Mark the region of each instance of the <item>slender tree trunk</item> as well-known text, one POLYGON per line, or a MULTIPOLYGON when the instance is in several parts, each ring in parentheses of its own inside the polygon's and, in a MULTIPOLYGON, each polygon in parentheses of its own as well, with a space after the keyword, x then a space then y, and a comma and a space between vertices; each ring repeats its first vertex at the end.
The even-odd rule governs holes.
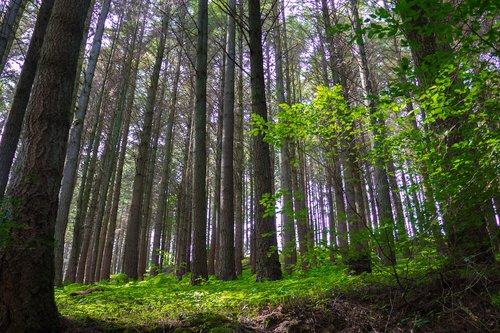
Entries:
MULTIPOLYGON (((237 89, 238 95, 238 103, 235 111, 234 120, 234 201, 235 239, 235 271, 237 276, 242 275, 242 262, 244 254, 244 222, 243 199, 244 157, 243 117, 244 108, 243 103, 244 99, 243 82, 243 72, 240 68, 238 75, 237 89)), ((243 32, 238 33, 238 63, 243 65, 243 32)), ((243 2, 240 0, 239 9, 240 14, 243 14, 243 2)))
MULTIPOLYGON (((193 138, 194 107, 187 120, 187 129, 186 133, 187 137, 186 143, 184 148, 183 175, 178 189, 177 210, 176 251, 175 263, 176 265, 176 277, 180 280, 187 271, 188 265, 188 245, 190 236, 189 231, 189 226, 191 222, 188 218, 188 209, 187 192, 190 187, 189 184, 189 177, 191 170, 190 163, 192 160, 192 152, 191 150, 193 138)), ((192 106, 193 93, 191 88, 190 106, 192 106)))
POLYGON ((236 13, 236 0, 228 0, 228 21, 226 41, 226 49, 227 57, 225 69, 223 115, 222 151, 221 160, 221 199, 220 240, 219 253, 220 268, 217 273, 218 278, 222 280, 232 280, 236 278, 235 265, 234 230, 235 225, 234 220, 234 171, 233 167, 234 151, 234 113, 235 93, 234 89, 235 79, 235 36, 236 26, 234 17, 236 13))
POLYGON ((172 159, 173 137, 173 132, 177 101, 178 86, 180 74, 182 55, 182 51, 179 47, 175 74, 173 84, 170 107, 167 122, 164 151, 163 162, 161 173, 161 178, 159 188, 159 193, 157 201, 157 212, 155 216, 154 233, 153 247, 151 256, 152 258, 152 265, 151 274, 156 275, 161 264, 159 260, 160 258, 159 252, 160 248, 160 237, 165 218, 166 218, 167 200, 169 193, 169 184, 171 171, 170 167, 172 159))
POLYGON ((206 105, 207 91, 207 59, 208 37, 208 4, 207 0, 199 0, 198 5, 198 34, 196 68, 196 87, 195 91, 196 95, 195 112, 194 118, 195 122, 193 181, 192 185, 193 193, 192 223, 193 231, 192 273, 190 283, 195 285, 208 278, 207 263, 206 238, 207 221, 206 220, 206 149, 206 127, 207 109, 206 105))
POLYGON ((12 185, 6 193, 14 200, 3 208, 13 225, 21 226, 8 228, 8 242, 2 242, 0 249, 0 326, 1 332, 52 332, 58 330, 59 319, 54 298, 54 258, 53 253, 54 231, 59 191, 70 123, 72 90, 74 86, 79 47, 83 36, 84 23, 89 6, 89 0, 56 0, 47 29, 45 42, 42 48, 40 60, 32 91, 32 95, 27 110, 27 128, 26 137, 19 155, 19 168, 13 178, 12 185))
MULTIPOLYGON (((96 28, 93 42, 86 70, 84 76, 84 80, 78 102, 78 106, 74 116, 73 125, 70 131, 69 137, 68 147, 59 197, 59 203, 55 231, 55 285, 61 285, 63 278, 62 269, 63 264, 64 240, 68 219, 69 212, 75 184, 77 170, 78 158, 80 154, 81 140, 84 122, 86 115, 95 71, 100 53, 105 22, 110 8, 111 0, 106 0, 103 4, 96 28)), ((113 50, 116 39, 119 33, 117 32, 112 45, 111 50, 113 50)))
MULTIPOLYGON (((270 146, 263 139, 263 135, 259 134, 253 138, 253 150, 255 181, 255 227, 256 249, 255 255, 256 261, 256 277, 257 281, 271 280, 281 280, 282 274, 277 249, 277 243, 276 226, 274 216, 270 216, 265 213, 265 207, 261 204, 261 200, 268 196, 272 195, 273 180, 271 172, 270 146)), ((251 68, 252 112, 259 116, 265 121, 267 121, 267 111, 264 78, 262 44, 260 0, 257 0, 248 2, 250 47, 250 62, 251 68)))
POLYGON ((7 9, 0 26, 0 74, 3 73, 13 41, 15 40, 15 37, 19 24, 21 18, 28 2, 27 0, 10 0, 7 9))
POLYGON ((151 137, 153 114, 157 91, 161 65, 163 60, 168 22, 166 14, 162 20, 162 30, 156 56, 147 97, 146 105, 144 115, 144 121, 143 128, 140 135, 140 140, 136 162, 136 170, 134 178, 130 211, 126 234, 124 253, 124 272, 129 278, 136 279, 139 277, 138 266, 138 260, 139 230, 141 222, 141 207, 143 203, 145 180, 145 176, 149 146, 149 141, 151 137))
MULTIPOLYGON (((11 108, 5 123, 0 140, 0 199, 2 199, 7 185, 10 172, 21 133, 23 121, 30 96, 33 82, 35 77, 38 62, 47 26, 54 2, 54 0, 44 0, 41 5, 37 18, 26 56, 12 102, 11 108)), ((6 20, 2 26, 2 30, 0 30, 0 58, 2 57, 1 52, 1 44, 6 33, 4 26, 9 24, 6 20)), ((21 4, 25 0, 11 0, 13 4, 21 4)))
MULTIPOLYGON (((297 260, 294 223, 293 218, 293 209, 292 186, 289 145, 289 141, 285 139, 280 149, 280 167, 281 189, 283 191, 283 206, 281 214, 281 219, 283 234, 284 269, 290 274, 297 260)), ((278 105, 285 103, 285 89, 283 77, 283 59, 284 57, 282 44, 280 23, 280 15, 281 9, 278 2, 274 8, 274 14, 276 17, 276 26, 274 30, 274 40, 276 72, 276 87, 277 101, 278 105)))

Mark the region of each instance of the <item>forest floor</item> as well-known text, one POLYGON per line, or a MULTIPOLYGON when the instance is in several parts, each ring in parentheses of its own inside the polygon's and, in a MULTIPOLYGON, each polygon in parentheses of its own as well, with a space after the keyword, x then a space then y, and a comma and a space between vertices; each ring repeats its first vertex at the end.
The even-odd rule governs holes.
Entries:
POLYGON ((110 281, 92 285, 82 285, 74 284, 56 289, 56 301, 63 319, 64 332, 201 332, 218 333, 241 332, 274 332, 279 333, 326 332, 500 332, 500 264, 488 269, 470 267, 457 271, 447 271, 436 262, 411 261, 400 263, 397 268, 376 267, 373 273, 360 276, 349 276, 341 266, 323 266, 306 273, 295 273, 285 276, 283 280, 257 283, 248 270, 236 281, 222 282, 213 278, 199 286, 190 286, 186 277, 180 282, 172 275, 162 274, 139 281, 126 282, 120 274, 110 281))

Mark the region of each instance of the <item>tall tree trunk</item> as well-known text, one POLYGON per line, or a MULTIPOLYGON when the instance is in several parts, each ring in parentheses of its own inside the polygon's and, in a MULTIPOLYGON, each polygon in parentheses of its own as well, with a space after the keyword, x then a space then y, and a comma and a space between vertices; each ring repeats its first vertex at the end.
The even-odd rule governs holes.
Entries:
POLYGON ((190 281, 192 285, 200 284, 201 280, 208 279, 206 241, 206 231, 207 227, 206 214, 207 207, 206 206, 206 149, 207 87, 207 59, 208 37, 208 4, 207 0, 199 0, 198 5, 198 34, 196 68, 196 87, 195 92, 196 96, 195 111, 194 117, 195 121, 194 153, 192 193, 192 216, 193 238, 192 263, 191 267, 192 273, 190 281))
POLYGON ((57 330, 59 319, 54 298, 54 259, 53 255, 54 229, 57 210, 58 196, 62 174, 71 114, 71 97, 75 79, 79 48, 83 35, 84 23, 89 6, 89 0, 56 0, 46 34, 46 39, 41 51, 41 56, 28 109, 26 138, 19 155, 19 168, 13 178, 12 185, 6 193, 13 199, 12 203, 4 206, 5 212, 14 226, 7 230, 8 239, 3 241, 0 250, 0 332, 51 332, 57 330))
MULTIPOLYGON (((73 121, 73 125, 70 131, 69 138, 68 147, 59 197, 59 202, 55 230, 55 285, 61 285, 63 278, 62 270, 63 266, 64 240, 70 207, 75 184, 77 170, 78 158, 80 154, 81 140, 84 122, 87 112, 91 89, 95 71, 100 52, 105 22, 110 8, 111 0, 106 0, 101 9, 87 66, 84 76, 84 80, 73 121)), ((119 34, 118 29, 111 47, 111 52, 113 52, 115 42, 119 34)))
MULTIPOLYGON (((187 129, 186 133, 187 139, 185 143, 184 151, 183 166, 182 179, 179 185, 177 199, 177 213, 176 248, 175 253, 176 277, 180 280, 187 271, 188 265, 188 249, 187 249, 190 237, 189 230, 189 226, 191 222, 188 218, 188 213, 187 211, 190 207, 190 203, 187 199, 187 192, 190 187, 189 182, 189 176, 192 169, 190 166, 192 159, 193 134, 194 128, 193 124, 194 120, 194 108, 192 108, 187 120, 186 125, 187 129)), ((191 89, 190 95, 190 108, 193 104, 193 89, 191 89)))
MULTIPOLYGON (((283 206, 281 214, 281 219, 283 238, 284 268, 289 274, 297 260, 295 236, 295 230, 293 218, 293 209, 292 186, 289 145, 288 139, 285 139, 280 148, 280 167, 281 189, 283 192, 283 206)), ((280 2, 276 2, 274 9, 274 14, 276 18, 276 26, 274 30, 274 40, 276 72, 276 87, 277 101, 278 105, 285 103, 285 89, 283 77, 283 59, 284 57, 281 37, 280 18, 281 11, 280 2)))
POLYGON ((173 137, 173 131, 177 102, 178 86, 180 75, 182 56, 182 51, 179 47, 175 74, 173 84, 170 107, 167 122, 167 127, 165 133, 165 141, 163 161, 161 173, 161 178, 159 188, 159 193, 157 201, 157 211, 155 217, 154 232, 153 247, 151 256, 152 260, 152 268, 150 273, 153 275, 159 274, 160 260, 160 238, 165 218, 166 220, 167 200, 169 193, 169 185, 171 170, 170 166, 172 159, 173 137))
MULTIPOLYGON (((23 65, 10 110, 5 123, 0 140, 0 199, 2 199, 7 185, 10 172, 21 133, 24 117, 31 93, 32 86, 35 76, 38 62, 47 26, 54 2, 54 0, 44 0, 40 7, 34 29, 26 55, 25 61, 23 65)), ((3 41, 3 36, 5 36, 4 25, 10 24, 5 20, 0 33, 0 45, 3 41)), ((21 4, 21 0, 12 0, 11 2, 15 4, 21 4)))
MULTIPOLYGON (((259 134, 253 138, 253 151, 255 182, 255 227, 256 249, 255 255, 256 259, 256 281, 273 280, 281 279, 282 275, 277 248, 277 239, 275 219, 273 215, 266 214, 266 207, 260 202, 267 196, 272 195, 273 180, 271 172, 270 146, 263 139, 263 135, 259 134)), ((251 68, 252 112, 259 116, 265 121, 267 121, 267 111, 264 78, 262 44, 260 0, 256 0, 248 2, 249 24, 250 62, 251 68)))
POLYGON ((154 107, 155 103, 161 66, 163 59, 165 47, 165 43, 168 25, 167 14, 162 19, 162 29, 148 92, 144 114, 144 121, 143 128, 140 135, 140 140, 136 162, 136 169, 134 178, 131 203, 126 235, 124 253, 124 272, 129 278, 136 279, 139 277, 138 262, 139 228, 141 223, 141 207, 143 203, 145 180, 145 176, 149 147, 149 143, 151 136, 154 107))
POLYGON ((226 47, 227 59, 225 63, 225 71, 223 107, 223 123, 222 144, 221 167, 221 214, 219 234, 220 235, 219 258, 220 263, 217 277, 222 280, 232 280, 236 278, 235 265, 234 229, 235 225, 234 220, 234 181, 233 177, 234 137, 234 113, 235 93, 234 89, 235 79, 235 34, 236 26, 234 17, 236 14, 236 0, 228 0, 228 21, 226 41, 226 47))
MULTIPOLYGON (((244 163, 244 147, 243 124, 243 118, 244 108, 243 103, 244 99, 243 82, 243 72, 241 68, 238 73, 237 91, 238 99, 237 106, 235 110, 234 121, 234 200, 235 240, 235 271, 237 276, 242 275, 242 262, 244 254, 244 230, 243 191, 244 163)), ((243 65, 243 33, 241 30, 238 35, 238 63, 243 65)), ((243 15, 243 1, 239 2, 239 13, 243 15)))

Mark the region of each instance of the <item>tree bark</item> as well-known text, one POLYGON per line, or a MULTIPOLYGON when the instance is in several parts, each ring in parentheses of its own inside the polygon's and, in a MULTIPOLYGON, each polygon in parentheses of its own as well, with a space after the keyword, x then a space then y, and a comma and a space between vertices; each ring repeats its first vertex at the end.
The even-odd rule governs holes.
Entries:
MULTIPOLYGON (((271 280, 279 280, 282 276, 277 248, 277 240, 275 220, 274 216, 267 213, 265 208, 260 201, 266 197, 272 194, 273 181, 271 171, 270 147, 263 139, 263 135, 260 133, 253 138, 253 152, 255 179, 255 227, 256 249, 255 255, 256 263, 256 277, 257 281, 271 280)), ((262 38, 261 21, 260 0, 257 0, 248 2, 249 25, 250 59, 251 71, 252 109, 253 113, 259 116, 265 121, 267 121, 267 112, 263 65, 262 38)))
POLYGON ((162 20, 162 29, 152 74, 145 107, 143 128, 140 135, 140 140, 136 162, 136 169, 134 178, 131 203, 126 235, 124 253, 124 273, 130 278, 135 279, 139 278, 138 265, 139 230, 141 222, 141 210, 143 202, 145 181, 145 176, 149 147, 149 143, 151 136, 154 107, 155 103, 161 66, 163 59, 165 47, 165 43, 168 25, 168 21, 165 14, 162 20))
POLYGON ((193 238, 192 263, 191 267, 192 273, 190 281, 191 285, 197 285, 203 280, 208 279, 206 242, 206 231, 207 227, 206 214, 207 207, 206 198, 206 129, 207 108, 206 106, 207 100, 207 59, 208 37, 208 4, 207 0, 199 0, 198 5, 198 34, 196 68, 196 82, 195 91, 196 97, 194 118, 195 122, 194 153, 192 193, 192 216, 193 238))
MULTIPOLYGON (((100 53, 105 22, 110 8, 111 0, 106 0, 103 4, 101 9, 87 66, 84 76, 84 80, 73 121, 73 125, 70 131, 68 146, 61 187, 55 230, 55 285, 61 285, 63 278, 62 270, 63 266, 64 240, 68 219, 69 212, 75 184, 77 170, 78 158, 80 154, 81 140, 85 118, 87 112, 94 75, 100 53)), ((113 51, 116 36, 111 46, 113 51)))
POLYGON ((152 268, 150 273, 153 275, 159 274, 160 260, 160 242, 163 223, 166 217, 167 202, 167 198, 169 194, 169 184, 171 171, 170 167, 172 159, 173 137, 174 120, 175 120, 179 79, 181 66, 182 51, 179 47, 175 74, 173 83, 170 108, 167 121, 167 127, 166 129, 163 162, 161 173, 161 178, 159 188, 159 193, 157 201, 157 212, 155 216, 154 232, 153 247, 151 256, 152 260, 152 268))
MULTIPOLYGON (((21 133, 24 117, 31 93, 32 86, 35 76, 38 62, 47 26, 54 2, 54 0, 44 0, 41 5, 37 18, 26 56, 16 88, 11 107, 5 123, 0 141, 0 199, 2 199, 7 185, 10 172, 21 133)), ((6 32, 3 26, 10 24, 5 20, 0 33, 1 36, 5 36, 6 32)), ((12 0, 11 2, 15 4, 21 4, 22 1, 12 0)), ((3 41, 3 37, 0 38, 0 45, 3 41)))
POLYGON ((234 152, 234 115, 235 91, 234 87, 235 81, 235 34, 236 26, 234 17, 236 14, 236 0, 228 0, 228 11, 229 9, 226 42, 226 50, 227 58, 225 64, 225 72, 223 106, 223 123, 222 144, 221 167, 221 214, 219 234, 220 235, 219 250, 219 259, 220 263, 217 277, 222 280, 232 280, 236 278, 235 265, 234 230, 235 225, 234 220, 234 170, 233 166, 234 152))
POLYGON ((0 248, 0 332, 57 332, 59 319, 54 299, 54 259, 53 255, 54 231, 59 191, 70 123, 71 109, 71 98, 75 79, 79 48, 83 35, 84 23, 89 7, 89 0, 56 0, 47 28, 45 42, 42 48, 40 60, 27 110, 27 127, 25 140, 19 155, 19 168, 13 176, 12 186, 6 191, 12 201, 3 208, 13 225, 7 229, 7 239, 3 239, 0 248))

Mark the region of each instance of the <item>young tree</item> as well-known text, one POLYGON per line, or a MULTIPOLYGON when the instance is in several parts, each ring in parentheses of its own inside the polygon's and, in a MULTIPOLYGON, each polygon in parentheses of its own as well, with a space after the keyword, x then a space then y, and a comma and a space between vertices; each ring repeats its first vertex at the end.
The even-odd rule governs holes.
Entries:
POLYGON ((2 220, 2 236, 0 247, 0 330, 4 332, 51 332, 57 330, 59 319, 54 299, 54 259, 53 255, 54 231, 58 199, 71 116, 71 98, 73 93, 79 50, 83 36, 84 24, 90 4, 90 0, 55 0, 52 15, 47 28, 46 35, 28 109, 27 128, 19 158, 19 169, 15 172, 11 187, 6 191, 10 201, 4 207, 6 219, 2 220))

